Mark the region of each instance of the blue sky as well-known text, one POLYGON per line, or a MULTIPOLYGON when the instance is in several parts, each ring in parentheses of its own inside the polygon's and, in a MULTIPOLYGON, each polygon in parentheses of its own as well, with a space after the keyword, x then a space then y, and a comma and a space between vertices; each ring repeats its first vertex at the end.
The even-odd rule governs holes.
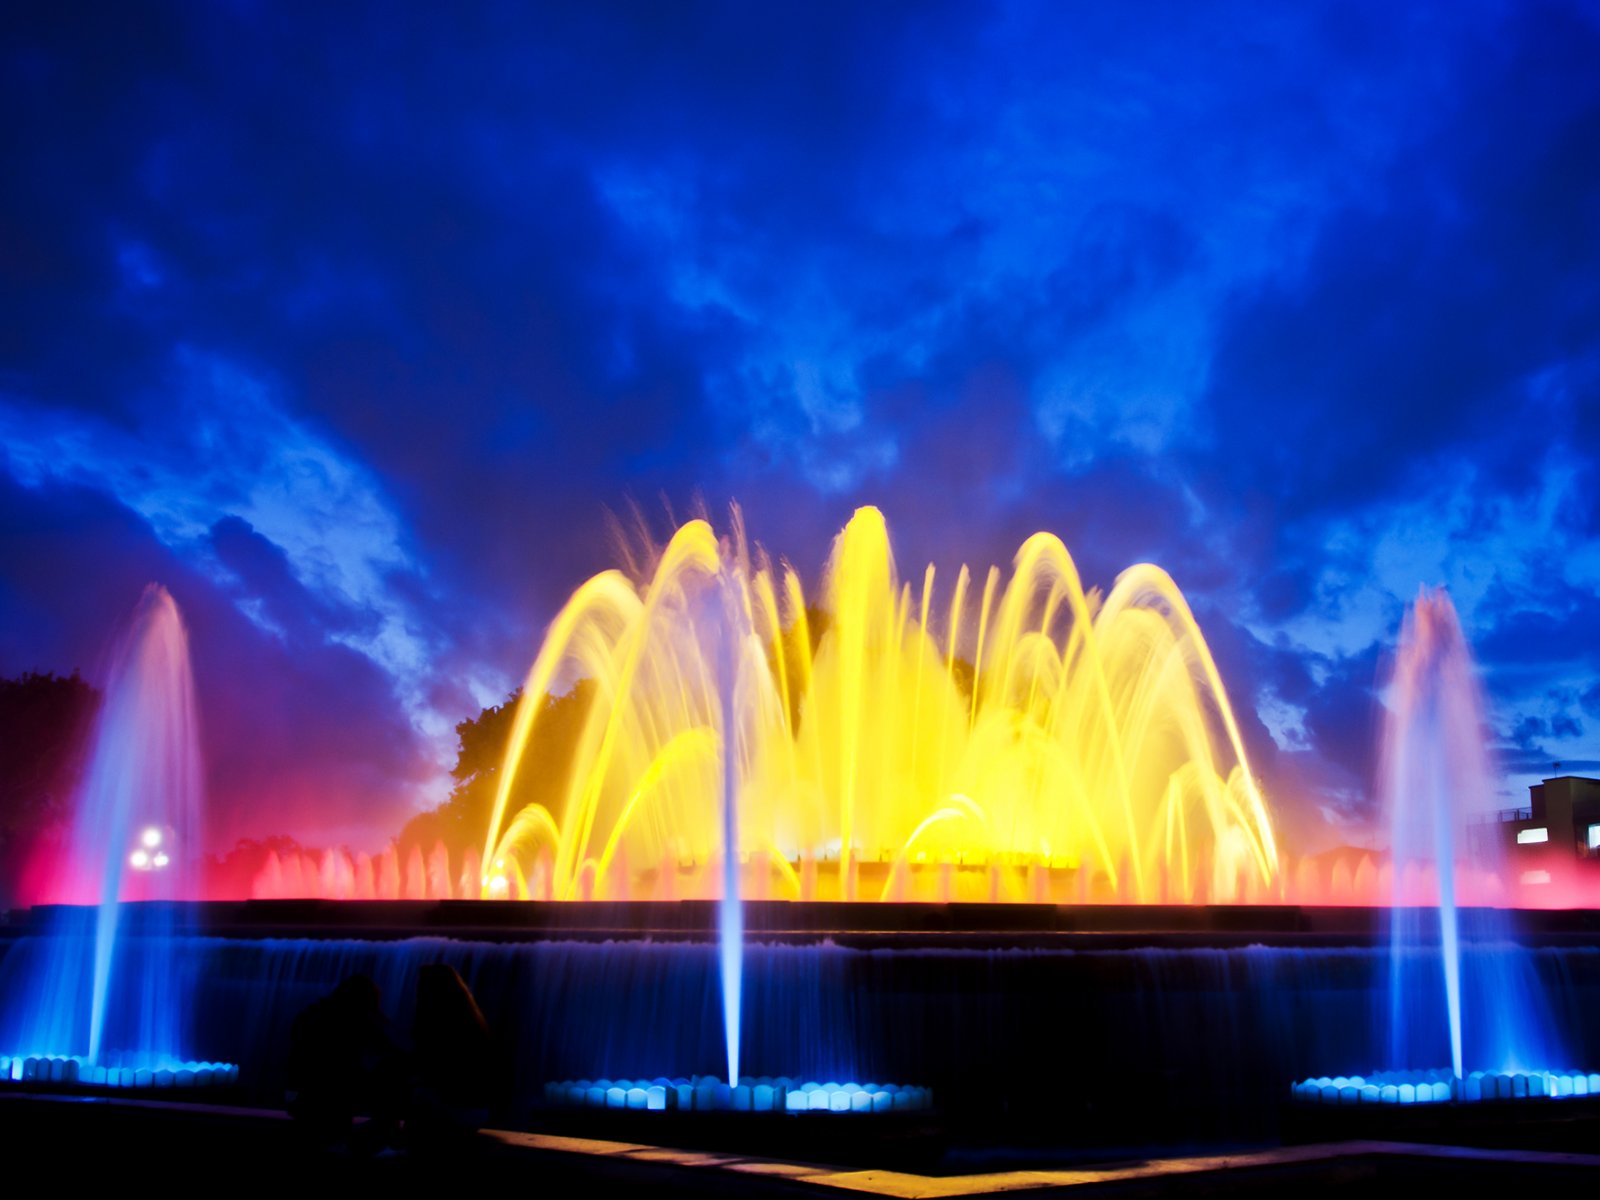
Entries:
POLYGON ((307 839, 377 844, 410 808, 441 798, 456 722, 514 687, 555 607, 584 576, 614 561, 606 511, 743 507, 754 536, 814 576, 832 534, 861 502, 885 509, 901 564, 1005 563, 1027 532, 1057 531, 1098 584, 1141 558, 1167 566, 1190 596, 1223 665, 1262 774, 1292 835, 1317 844, 1365 837, 1382 665, 1419 584, 1449 586, 1483 666, 1507 804, 1556 759, 1581 772, 1600 765, 1600 11, 1594 4, 554 4, 550 5, 9 5, 0 20, 0 153, 0 670, 95 668, 146 579, 169 582, 192 623, 220 838, 273 831, 286 807, 307 839))

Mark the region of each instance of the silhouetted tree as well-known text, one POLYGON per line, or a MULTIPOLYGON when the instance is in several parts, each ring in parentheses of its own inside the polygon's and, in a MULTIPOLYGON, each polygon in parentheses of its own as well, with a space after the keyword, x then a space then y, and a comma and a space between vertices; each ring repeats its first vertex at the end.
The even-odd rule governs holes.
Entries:
POLYGON ((15 679, 0 679, 0 904, 12 899, 6 890, 17 878, 32 849, 42 838, 61 835, 68 824, 83 770, 87 736, 100 701, 100 693, 75 672, 68 676, 28 672, 15 679))
MULTIPOLYGON (((444 842, 454 861, 469 848, 481 850, 499 783, 503 760, 514 724, 520 691, 512 693, 503 704, 486 708, 476 717, 458 724, 458 759, 451 773, 456 783, 449 798, 437 808, 420 814, 407 823, 400 836, 402 850, 416 844, 426 850, 437 842, 444 842)), ((564 787, 593 691, 592 681, 582 679, 565 695, 546 696, 505 813, 507 821, 527 803, 541 802, 560 819, 564 787)))

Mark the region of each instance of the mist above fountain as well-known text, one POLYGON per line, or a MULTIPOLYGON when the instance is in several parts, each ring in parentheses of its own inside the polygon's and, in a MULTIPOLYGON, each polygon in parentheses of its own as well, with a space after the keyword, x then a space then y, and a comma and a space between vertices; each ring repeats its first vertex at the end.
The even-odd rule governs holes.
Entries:
POLYGON ((582 584, 551 625, 524 687, 484 845, 484 895, 524 898, 665 898, 721 894, 725 828, 733 828, 743 893, 810 899, 1117 899, 1146 902, 1248 899, 1266 894, 1280 863, 1273 829, 1214 660, 1180 590, 1162 570, 1146 563, 1126 570, 1106 596, 1084 589, 1068 551, 1056 537, 1037 533, 1020 547, 1009 580, 993 568, 979 585, 964 567, 944 592, 929 566, 918 585, 898 579, 882 514, 861 508, 836 539, 820 595, 809 600, 795 571, 750 550, 738 528, 724 541, 699 519, 679 528, 640 583, 609 570, 582 584), (594 685, 569 762, 524 763, 543 712, 577 678, 594 685), (555 774, 564 781, 554 804, 515 801, 524 768, 555 774), (732 595, 743 631, 723 664, 724 595, 732 595), (729 765, 722 760, 730 728, 738 727, 739 751, 729 765), (731 826, 718 804, 725 790, 738 797, 731 826))
POLYGON ((20 975, 0 1017, 0 1042, 14 1078, 34 1080, 42 1067, 46 1082, 97 1082, 111 1086, 156 1085, 158 1072, 172 1085, 180 1071, 229 1074, 226 1067, 188 1062, 189 1007, 184 964, 176 956, 173 901, 189 897, 201 843, 201 781, 187 634, 172 595, 155 584, 147 588, 110 662, 102 707, 93 732, 84 784, 77 800, 67 857, 59 863, 52 898, 64 905, 53 914, 50 935, 26 946, 31 968, 20 975))

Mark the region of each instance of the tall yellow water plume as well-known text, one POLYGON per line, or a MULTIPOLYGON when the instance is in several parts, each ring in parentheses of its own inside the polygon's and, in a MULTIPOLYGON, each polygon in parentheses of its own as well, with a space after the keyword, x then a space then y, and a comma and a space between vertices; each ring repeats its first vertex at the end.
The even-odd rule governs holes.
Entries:
POLYGON ((818 606, 810 608, 796 572, 750 553, 739 525, 721 542, 704 520, 685 523, 658 555, 647 581, 607 571, 580 586, 552 624, 523 689, 485 842, 484 895, 559 898, 717 895, 726 854, 738 854, 744 894, 808 898, 1018 898, 1070 900, 1220 901, 1266 895, 1279 867, 1274 834, 1217 667, 1182 593, 1162 569, 1143 563, 1124 572, 1106 597, 1085 590, 1067 548, 1051 534, 1035 534, 1018 550, 1009 579, 991 570, 980 589, 962 567, 941 619, 937 576, 928 566, 918 593, 898 579, 882 513, 862 507, 835 540, 818 606), (525 752, 548 698, 580 676, 594 683, 581 731, 564 762, 525 763, 525 752), (565 780, 554 807, 515 802, 519 774, 537 769, 565 780), (722 798, 734 788, 739 845, 723 846, 722 798))

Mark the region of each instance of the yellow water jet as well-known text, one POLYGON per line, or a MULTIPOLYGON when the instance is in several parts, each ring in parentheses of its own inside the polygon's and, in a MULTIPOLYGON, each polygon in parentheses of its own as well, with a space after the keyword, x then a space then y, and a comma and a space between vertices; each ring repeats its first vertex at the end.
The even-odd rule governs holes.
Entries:
POLYGON ((920 595, 898 579, 882 513, 860 508, 835 540, 818 606, 810 610, 798 573, 748 550, 739 520, 723 541, 700 519, 681 525, 641 582, 607 571, 581 585, 551 624, 520 698, 484 845, 483 895, 528 898, 535 863, 549 874, 542 890, 558 899, 717 895, 724 854, 738 854, 750 894, 810 899, 846 898, 1224 901, 1267 893, 1279 870, 1274 831, 1215 662, 1182 592, 1162 569, 1145 563, 1125 570, 1106 597, 1085 589, 1061 540, 1037 533, 1018 550, 1009 579, 990 569, 974 606, 970 572, 960 568, 941 624, 934 567, 922 574, 920 595), (567 762, 524 762, 537 720, 557 688, 582 676, 594 687, 567 762), (519 774, 537 768, 565 780, 554 807, 514 804, 519 774), (737 790, 739 846, 722 846, 721 795, 728 779, 737 790))

